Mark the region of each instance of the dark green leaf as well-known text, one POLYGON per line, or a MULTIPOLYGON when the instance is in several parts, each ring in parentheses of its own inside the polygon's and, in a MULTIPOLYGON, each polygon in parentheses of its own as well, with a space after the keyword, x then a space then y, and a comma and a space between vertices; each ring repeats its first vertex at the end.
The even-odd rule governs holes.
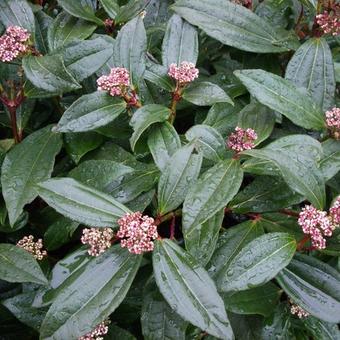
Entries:
POLYGON ((77 1, 59 0, 58 1, 59 5, 66 11, 72 15, 76 17, 84 19, 93 22, 98 25, 102 26, 104 22, 100 19, 96 17, 95 12, 94 2, 90 0, 77 1))
POLYGON ((260 149, 262 150, 256 150, 246 151, 242 153, 261 159, 269 161, 275 164, 279 169, 284 179, 291 189, 299 193, 310 201, 317 208, 322 209, 325 204, 325 185, 324 180, 320 171, 315 164, 308 162, 304 156, 297 153, 281 150, 260 149))
POLYGON ((291 81, 297 86, 306 88, 311 94, 314 101, 325 111, 334 105, 335 79, 332 54, 327 42, 324 38, 313 38, 307 40, 295 53, 287 66, 285 78, 291 81))
POLYGON ((172 125, 166 122, 159 124, 155 125, 153 129, 149 132, 147 143, 156 164, 161 171, 164 170, 171 157, 181 146, 180 139, 176 131, 172 125))
POLYGON ((79 225, 77 222, 73 222, 67 218, 63 217, 57 220, 52 224, 50 225, 44 235, 44 246, 48 251, 57 249, 69 241, 75 231, 79 225))
POLYGON ((152 284, 148 284, 145 289, 145 293, 143 298, 142 315, 141 320, 142 328, 142 332, 145 340, 185 340, 185 331, 187 327, 187 323, 176 314, 170 307, 159 292, 156 285, 152 282, 152 284))
POLYGON ((223 269, 223 268, 228 267, 231 262, 235 257, 249 242, 263 234, 263 228, 259 225, 258 221, 252 220, 254 221, 249 220, 247 221, 227 229, 226 231, 222 233, 218 240, 217 245, 209 264, 207 267, 210 275, 215 278, 223 269))
POLYGON ((111 122, 121 114, 126 108, 126 102, 122 99, 118 97, 113 97, 103 91, 98 91, 93 93, 82 96, 73 103, 64 113, 55 129, 56 131, 63 132, 82 132, 96 129, 101 126, 104 126, 111 122))
POLYGON ((186 61, 195 64, 197 60, 198 56, 198 37, 197 30, 191 25, 185 21, 178 15, 174 14, 168 22, 163 41, 162 48, 162 59, 163 65, 167 68, 173 63, 180 65, 181 62, 186 61))
POLYGON ((245 129, 252 128, 256 132, 257 136, 255 143, 255 146, 259 144, 270 136, 273 130, 275 123, 275 116, 273 112, 264 106, 258 103, 253 102, 245 106, 239 114, 238 126, 245 129))
POLYGON ((277 277, 278 282, 282 288, 295 303, 317 318, 327 322, 340 323, 340 273, 327 264, 309 256, 303 255, 296 255, 289 265, 281 271, 277 277))
POLYGON ((231 261, 228 266, 226 266, 219 273, 217 277, 217 285, 220 291, 226 292, 239 291, 248 289, 263 285, 276 276, 280 270, 289 264, 296 250, 296 242, 294 238, 288 234, 284 233, 269 233, 255 239, 246 245, 231 261))
POLYGON ((126 22, 130 20, 139 14, 141 15, 143 9, 147 6, 150 1, 151 0, 142 0, 144 1, 138 0, 129 0, 126 5, 122 6, 119 10, 116 17, 115 18, 115 22, 118 23, 122 23, 126 22))
POLYGON ((35 13, 35 36, 36 48, 43 54, 47 54, 49 49, 48 46, 48 31, 53 22, 53 19, 42 11, 39 11, 35 13))
POLYGON ((64 135, 64 145, 67 152, 72 159, 76 164, 79 162, 82 157, 90 151, 98 148, 103 142, 103 137, 95 132, 89 131, 90 132, 78 133, 68 133, 64 135))
POLYGON ((207 125, 202 125, 199 124, 195 125, 186 132, 185 136, 188 141, 192 141, 196 140, 196 145, 198 150, 203 153, 204 157, 213 161, 217 162, 224 158, 226 151, 225 142, 223 138, 218 131, 211 127, 207 125))
POLYGON ((197 26, 210 36, 218 40, 224 44, 235 47, 242 50, 261 53, 273 53, 282 52, 295 47, 295 42, 296 38, 290 37, 286 34, 285 36, 280 32, 276 31, 269 22, 243 7, 228 1, 221 0, 217 0, 212 3, 210 0, 178 0, 172 7, 173 10, 193 25, 197 26))
POLYGON ((41 323, 44 318, 46 313, 46 309, 40 309, 32 307, 32 304, 35 294, 34 290, 33 292, 28 292, 21 294, 15 296, 5 300, 2 303, 17 319, 28 326, 33 328, 38 331, 40 327, 41 323))
POLYGON ((234 160, 224 160, 226 161, 221 161, 207 171, 199 178, 195 184, 191 186, 183 204, 183 216, 182 225, 188 238, 191 233, 195 233, 196 227, 204 223, 220 210, 225 207, 238 191, 243 178, 243 172, 238 161, 234 160))
POLYGON ((116 0, 100 0, 100 2, 108 15, 113 19, 115 19, 116 16, 120 9, 118 4, 116 0))
POLYGON ((294 123, 307 129, 312 129, 319 130, 325 128, 324 116, 322 111, 307 93, 305 93, 291 82, 271 73, 261 70, 244 70, 240 71, 235 71, 235 74, 242 82, 246 86, 248 90, 258 101, 272 109, 277 111, 284 115, 294 123))
POLYGON ((154 272, 157 284, 162 294, 172 308, 184 319, 212 335, 224 339, 231 339, 233 335, 224 307, 223 301, 218 294, 214 283, 211 279, 206 271, 196 263, 195 259, 170 240, 165 239, 156 242, 156 246, 153 252, 153 264, 154 272))
POLYGON ((330 180, 333 177, 340 171, 340 141, 332 139, 328 139, 322 143, 323 155, 322 159, 320 160, 319 165, 321 171, 326 181, 330 180))
POLYGON ((236 213, 255 212, 261 212, 276 211, 280 209, 288 207, 292 205, 297 204, 304 200, 304 197, 297 193, 291 190, 285 182, 281 178, 268 176, 255 177, 255 180, 236 195, 230 204, 231 209, 236 213))
POLYGON ((5 27, 11 26, 19 26, 27 29, 30 33, 34 34, 35 30, 35 22, 33 13, 31 8, 26 0, 2 0, 0 4, 0 20, 5 27))
POLYGON ((104 227, 115 225, 116 220, 129 211, 127 208, 110 196, 101 192, 84 185, 71 178, 56 178, 40 183, 38 186, 37 190, 40 196, 52 207, 60 213, 69 218, 80 223, 91 226, 104 227))
POLYGON ((215 249, 218 240, 219 232, 221 228, 224 216, 224 208, 201 225, 196 226, 195 233, 191 233, 189 238, 184 229, 184 233, 185 245, 187 250, 196 260, 200 265, 204 267, 209 261, 215 249))
POLYGON ((138 86, 140 78, 143 76, 145 69, 145 54, 147 42, 146 33, 144 26, 142 17, 138 16, 124 25, 118 34, 115 45, 113 58, 115 67, 124 67, 129 70, 131 79, 133 85, 138 86))
POLYGON ((311 316, 308 316, 310 317, 300 319, 304 325, 305 325, 306 329, 315 339, 330 340, 339 340, 340 338, 340 333, 339 329, 337 325, 333 323, 329 323, 318 319, 311 316))
POLYGON ((223 295, 223 299, 227 310, 239 314, 259 314, 265 316, 269 316, 273 311, 278 303, 281 294, 279 288, 275 285, 270 282, 262 286, 234 293, 229 294, 227 293, 223 295))
POLYGON ((117 308, 124 298, 127 293, 139 267, 142 258, 132 254, 118 245, 112 247, 99 257, 93 259, 87 263, 86 268, 82 272, 71 277, 65 286, 57 295, 44 320, 40 330, 41 337, 45 339, 56 339, 77 338, 92 330, 95 326, 106 318, 117 308))
POLYGON ((158 212, 162 215, 177 208, 183 201, 190 187, 195 183, 200 171, 202 160, 202 156, 199 154, 193 154, 194 148, 194 144, 188 144, 177 150, 169 160, 160 178, 158 185, 158 212))
POLYGON ((230 97, 226 94, 224 90, 217 85, 209 82, 194 82, 193 84, 185 88, 182 95, 184 99, 196 105, 204 106, 208 106, 212 105, 216 103, 227 103, 234 104, 230 97))
POLYGON ((76 42, 69 45, 61 50, 66 68, 74 76, 77 81, 82 81, 100 69, 109 59, 112 55, 113 51, 113 45, 110 41, 99 36, 93 39, 80 42, 76 42))
POLYGON ((81 88, 81 85, 76 81, 72 75, 66 68, 63 60, 61 56, 56 55, 54 56, 45 56, 39 57, 31 56, 27 56, 23 58, 23 68, 26 76, 32 83, 32 84, 38 88, 48 92, 61 94, 62 92, 66 92, 74 90, 81 88))
POLYGON ((165 67, 161 65, 155 64, 149 62, 147 66, 147 68, 144 74, 144 79, 148 81, 169 92, 171 92, 174 90, 175 86, 173 81, 171 81, 167 73, 168 69, 165 67))
POLYGON ((68 45, 68 44, 76 41, 85 39, 92 34, 95 29, 96 29, 96 25, 70 15, 66 12, 61 12, 56 18, 53 22, 49 29, 48 34, 48 40, 49 48, 51 51, 55 50, 60 47, 68 45))
POLYGON ((11 244, 0 244, 0 275, 1 279, 10 282, 31 282, 44 285, 48 283, 48 282, 34 257, 29 253, 25 250, 21 248, 11 244))
POLYGON ((59 152, 62 144, 60 135, 51 132, 51 125, 44 128, 35 132, 29 136, 21 143, 17 145, 7 154, 2 166, 1 180, 4 198, 8 212, 11 225, 12 226, 22 212, 24 206, 28 203, 32 202, 37 196, 34 185, 49 178, 53 169, 55 157, 59 152))
POLYGON ((164 106, 156 104, 150 104, 145 106, 144 106, 136 111, 132 117, 130 121, 130 125, 134 131, 130 139, 131 146, 132 150, 134 150, 137 142, 142 135, 144 131, 153 124, 158 122, 162 122, 166 121, 169 117, 171 112, 169 109, 164 106))

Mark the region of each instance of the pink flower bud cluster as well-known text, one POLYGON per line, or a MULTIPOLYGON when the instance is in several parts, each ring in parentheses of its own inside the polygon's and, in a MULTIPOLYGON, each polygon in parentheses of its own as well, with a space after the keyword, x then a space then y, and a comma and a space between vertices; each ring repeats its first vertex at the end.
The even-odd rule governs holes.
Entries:
POLYGON ((327 216, 327 212, 318 210, 311 205, 306 205, 302 210, 299 215, 298 223, 302 228, 303 232, 311 237, 312 247, 316 249, 326 249, 326 240, 323 236, 331 236, 335 227, 331 222, 331 219, 327 216))
POLYGON ((233 3, 243 6, 247 8, 251 8, 252 6, 252 0, 232 0, 233 3))
POLYGON ((107 334, 109 329, 108 326, 110 323, 110 321, 111 320, 107 319, 96 326, 93 330, 78 338, 78 340, 103 340, 104 338, 103 336, 107 334))
POLYGON ((332 222, 336 227, 340 227, 340 195, 335 201, 331 207, 329 211, 330 215, 330 218, 332 222))
POLYGON ((43 248, 42 239, 38 239, 36 243, 34 240, 34 237, 31 235, 23 237, 21 240, 18 241, 16 245, 21 248, 22 248, 33 255, 37 260, 42 260, 45 256, 46 258, 47 254, 46 250, 41 249, 43 248))
POLYGON ((107 249, 111 247, 111 241, 114 236, 113 230, 109 228, 86 228, 83 230, 83 234, 81 238, 81 242, 84 244, 88 244, 90 247, 89 251, 88 249, 88 254, 92 256, 98 256, 103 253, 107 249))
POLYGON ((124 68, 116 67, 117 68, 112 68, 109 75, 104 75, 97 79, 98 90, 101 91, 106 91, 112 96, 121 96, 124 94, 126 87, 128 87, 130 83, 130 78, 128 70, 124 68))
POLYGON ((117 234, 117 237, 121 238, 121 246, 128 249, 130 253, 136 254, 140 254, 154 250, 154 241, 158 236, 157 227, 154 222, 154 219, 146 215, 143 216, 141 212, 136 212, 134 213, 128 213, 118 220, 118 224, 120 228, 117 234))
POLYGON ((318 14, 316 17, 316 21, 324 33, 325 34, 331 34, 334 36, 336 36, 340 34, 340 5, 335 5, 335 8, 329 11, 324 11, 324 13, 322 14, 318 14))
POLYGON ((244 129, 243 129, 239 127, 235 127, 235 132, 230 135, 227 140, 227 147, 237 152, 241 152, 245 150, 249 150, 254 148, 255 146, 254 142, 257 138, 257 135, 254 130, 250 128, 244 129))
POLYGON ((178 81, 181 85, 194 81, 194 79, 198 78, 199 72, 199 71, 192 62, 182 61, 179 67, 174 63, 170 64, 168 72, 168 75, 172 78, 178 81))
POLYGON ((309 316, 310 314, 299 306, 290 301, 291 303, 291 305, 290 310, 291 314, 298 316, 298 318, 305 318, 309 316))
POLYGON ((326 122, 328 126, 328 127, 338 129, 340 130, 340 108, 334 107, 332 110, 326 111, 325 116, 326 114, 326 122))
POLYGON ((9 62, 16 58, 21 54, 25 53, 29 46, 25 43, 30 39, 30 35, 27 30, 18 26, 10 26, 6 29, 6 33, 0 37, 0 61, 5 62, 9 62))

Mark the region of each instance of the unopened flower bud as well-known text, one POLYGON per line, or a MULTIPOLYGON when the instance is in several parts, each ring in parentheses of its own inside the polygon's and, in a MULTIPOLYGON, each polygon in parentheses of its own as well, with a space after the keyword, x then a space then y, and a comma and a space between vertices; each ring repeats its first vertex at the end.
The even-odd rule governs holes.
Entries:
POLYGON ((305 318, 309 316, 310 314, 302 308, 299 306, 295 304, 291 301, 290 300, 291 305, 290 310, 291 314, 295 315, 299 318, 305 318))
POLYGON ((254 142, 257 138, 257 136, 256 132, 252 129, 251 128, 243 129, 239 127, 235 127, 235 132, 230 135, 227 140, 227 147, 237 152, 241 152, 245 150, 249 150, 254 148, 255 146, 254 142))
POLYGON ((83 234, 81 238, 81 242, 84 244, 88 244, 90 247, 89 251, 88 249, 88 254, 92 256, 98 256, 103 253, 104 253, 106 249, 110 248, 112 243, 111 241, 114 235, 113 230, 109 228, 86 228, 83 230, 83 234))
POLYGON ((93 330, 78 338, 78 340, 101 340, 105 339, 102 337, 108 333, 108 325, 110 324, 110 320, 108 319, 107 319, 96 326, 93 330))
POLYGON ((181 85, 194 81, 194 79, 198 78, 199 71, 195 66, 193 63, 184 61, 179 65, 181 66, 178 66, 174 63, 170 64, 168 72, 168 75, 172 78, 178 81, 181 85))
POLYGON ((109 75, 104 75, 97 79, 98 91, 106 91, 112 96, 122 96, 127 88, 130 84, 130 78, 128 70, 124 68, 116 67, 117 68, 112 68, 109 75))
POLYGON ((340 196, 339 196, 332 205, 329 211, 331 220, 333 224, 337 227, 340 227, 340 196))
POLYGON ((157 227, 154 222, 154 219, 145 215, 143 216, 141 212, 137 212, 133 213, 128 213, 118 220, 118 224, 120 228, 117 234, 117 237, 121 238, 121 246, 127 248, 131 253, 138 254, 151 251, 154 249, 154 241, 158 236, 157 227))
POLYGON ((36 243, 34 240, 34 237, 31 235, 23 237, 21 240, 18 241, 16 245, 21 248, 22 248, 33 255, 37 260, 42 260, 45 256, 46 258, 47 254, 46 250, 43 250, 43 248, 42 239, 38 239, 36 243))

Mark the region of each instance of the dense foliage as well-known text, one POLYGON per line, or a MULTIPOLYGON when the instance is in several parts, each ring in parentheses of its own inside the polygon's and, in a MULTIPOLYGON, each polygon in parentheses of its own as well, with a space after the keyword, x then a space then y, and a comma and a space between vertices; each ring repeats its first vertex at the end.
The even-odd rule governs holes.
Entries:
POLYGON ((2 193, 0 207, 0 339, 111 339, 189 339, 339 339, 340 305, 340 108, 340 4, 333 0, 129 0, 52 0, 48 1, 0 0, 0 152, 2 193))

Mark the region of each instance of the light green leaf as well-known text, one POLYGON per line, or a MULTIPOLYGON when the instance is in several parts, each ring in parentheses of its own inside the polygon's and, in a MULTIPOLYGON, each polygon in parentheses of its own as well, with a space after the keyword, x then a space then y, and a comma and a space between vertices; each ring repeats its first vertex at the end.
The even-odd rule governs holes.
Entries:
POLYGON ((162 59, 163 65, 167 68, 173 63, 180 65, 181 62, 186 61, 195 64, 197 60, 198 56, 198 36, 196 28, 195 28, 175 13, 168 22, 163 40, 162 49, 162 59))
POLYGON ((261 103, 266 106, 281 113, 297 125, 309 129, 319 130, 325 128, 324 115, 322 111, 308 94, 303 92, 291 82, 271 73, 259 69, 257 70, 249 70, 235 71, 234 73, 247 88, 250 93, 261 103))
POLYGON ((207 171, 197 180, 195 184, 190 186, 189 192, 185 198, 183 206, 183 213, 182 226, 188 238, 190 234, 195 232, 197 226, 204 223, 220 210, 225 207, 238 191, 243 178, 243 172, 238 161, 236 160, 225 160, 218 163, 207 171))
POLYGON ((193 154, 194 148, 194 144, 188 144, 177 150, 169 160, 159 180, 158 187, 158 211, 160 215, 162 215, 177 208, 184 200, 189 189, 195 182, 199 174, 200 168, 201 168, 202 158, 201 154, 193 154))
POLYGON ((126 110, 126 102, 122 99, 118 97, 113 97, 103 91, 98 91, 93 93, 82 96, 73 103, 64 113, 54 131, 65 132, 81 132, 93 130, 99 127, 104 126, 111 122, 126 110))
POLYGON ((44 56, 40 57, 32 56, 27 56, 23 58, 23 68, 26 76, 32 83, 36 87, 45 91, 59 94, 81 88, 81 85, 76 81, 72 75, 66 68, 63 60, 61 56, 56 55, 54 56, 44 56))
POLYGON ((0 244, 0 273, 1 279, 10 282, 30 282, 38 284, 43 285, 47 284, 48 282, 34 257, 29 253, 25 250, 21 248, 11 244, 0 244))
POLYGON ((272 53, 283 52, 295 47, 296 43, 296 38, 289 36, 287 32, 283 35, 282 32, 276 31, 274 27, 264 19, 259 17, 251 11, 230 1, 221 0, 217 0, 213 2, 209 0, 178 0, 171 8, 186 20, 193 25, 197 26, 210 36, 225 44, 246 51, 262 53, 272 53))
POLYGON ((285 267, 289 264, 296 250, 296 242, 294 238, 288 234, 284 233, 269 233, 255 239, 249 243, 233 258, 231 262, 220 271, 216 279, 218 289, 223 292, 241 291, 263 285, 273 278, 285 267))
POLYGON ((85 185, 71 178, 56 178, 40 183, 37 188, 38 194, 54 209, 65 216, 73 220, 83 224, 95 227, 105 227, 115 225, 117 219, 121 217, 130 210, 110 196, 85 185))
POLYGON ((278 282, 282 288, 290 298, 294 302, 315 317, 327 322, 340 323, 340 275, 338 271, 327 264, 310 256, 297 254, 288 267, 282 270, 277 277, 278 282))
POLYGON ((144 106, 136 111, 132 117, 130 121, 130 125, 134 131, 130 139, 131 146, 132 150, 134 150, 137 142, 143 133, 148 128, 153 124, 158 122, 162 122, 166 121, 169 117, 171 113, 170 109, 164 106, 156 104, 150 104, 145 106, 144 106))
POLYGON ((67 279, 62 290, 57 295, 44 320, 40 330, 40 334, 42 338, 47 340, 58 339, 76 339, 90 331, 97 325, 108 317, 119 305, 126 295, 139 268, 142 257, 134 255, 117 245, 112 247, 99 257, 95 257, 87 263, 85 268, 81 271, 77 271, 67 279))
POLYGON ((216 103, 228 103, 233 104, 232 99, 226 94, 224 90, 217 85, 209 82, 194 82, 194 83, 185 88, 183 92, 182 97, 186 100, 196 105, 204 106, 208 106, 212 105, 216 103))
POLYGON ((161 171, 165 171, 164 170, 171 157, 181 146, 180 139, 175 129, 172 125, 166 122, 159 124, 155 125, 153 129, 149 132, 147 143, 156 164, 161 171))
POLYGON ((224 307, 223 301, 218 294, 214 283, 211 279, 206 271, 196 263, 195 259, 170 240, 165 239, 161 241, 157 241, 153 253, 153 265, 155 278, 158 286, 162 294, 171 307, 184 319, 212 335, 222 339, 233 339, 233 334, 224 307))
POLYGON ((289 80, 297 86, 306 88, 311 94, 314 101, 325 111, 334 105, 335 84, 335 78, 332 54, 327 42, 324 38, 313 38, 307 40, 295 53, 287 66, 285 78, 289 80))
POLYGON ((6 156, 2 166, 1 176, 2 190, 9 216, 9 219, 12 226, 21 214, 25 205, 33 201, 37 196, 35 189, 35 184, 49 178, 52 172, 56 155, 59 153, 62 143, 60 134, 51 133, 51 126, 48 126, 31 134, 22 142, 14 147, 6 156))

